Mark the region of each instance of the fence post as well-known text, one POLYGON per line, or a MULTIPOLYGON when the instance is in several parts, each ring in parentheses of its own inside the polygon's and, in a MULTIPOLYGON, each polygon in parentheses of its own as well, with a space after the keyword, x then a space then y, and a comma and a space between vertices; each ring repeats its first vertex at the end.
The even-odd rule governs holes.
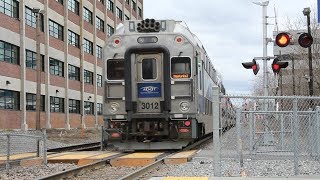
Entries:
POLYGON ((239 173, 242 173, 243 169, 243 157, 242 146, 241 131, 241 109, 237 108, 236 113, 236 121, 237 133, 238 147, 238 151, 240 164, 241 172, 239 173))
POLYGON ((281 114, 280 113, 280 117, 281 129, 281 149, 283 152, 284 148, 284 134, 285 132, 284 127, 284 123, 283 120, 284 122, 284 117, 283 116, 285 115, 281 114))
POLYGON ((320 144, 319 140, 320 132, 319 127, 320 129, 320 106, 317 106, 316 109, 316 126, 315 131, 317 132, 314 132, 315 136, 314 135, 315 139, 314 139, 316 143, 315 144, 316 148, 315 146, 315 153, 318 160, 320 160, 320 144))
POLYGON ((253 132, 253 113, 249 113, 249 129, 250 135, 249 133, 250 138, 249 136, 250 142, 249 140, 250 150, 250 154, 252 154, 254 149, 253 145, 254 147, 253 139, 254 141, 253 132))
POLYGON ((213 89, 213 103, 212 107, 213 117, 213 154, 214 172, 214 176, 219 177, 221 177, 221 149, 219 132, 220 130, 219 124, 220 120, 220 99, 219 94, 220 94, 218 86, 214 86, 213 89))
POLYGON ((293 137, 293 141, 294 157, 294 174, 297 175, 299 174, 298 161, 298 142, 297 144, 298 138, 298 133, 299 135, 298 129, 299 131, 298 124, 298 109, 297 107, 298 101, 296 97, 294 100, 293 98, 293 118, 294 124, 293 137))
POLYGON ((7 134, 7 150, 6 165, 6 172, 9 173, 10 163, 9 165, 10 157, 10 134, 7 134))
POLYGON ((47 137, 46 133, 46 129, 43 129, 43 160, 45 165, 47 165, 47 143, 46 139, 47 137))
POLYGON ((101 126, 101 145, 100 150, 103 151, 104 135, 104 126, 101 126))
POLYGON ((315 115, 316 111, 312 112, 312 107, 307 110, 311 112, 312 113, 309 113, 308 131, 308 150, 311 156, 311 158, 314 154, 314 145, 313 143, 315 138, 314 133, 314 126, 313 128, 314 122, 315 120, 317 115, 316 114, 315 115))

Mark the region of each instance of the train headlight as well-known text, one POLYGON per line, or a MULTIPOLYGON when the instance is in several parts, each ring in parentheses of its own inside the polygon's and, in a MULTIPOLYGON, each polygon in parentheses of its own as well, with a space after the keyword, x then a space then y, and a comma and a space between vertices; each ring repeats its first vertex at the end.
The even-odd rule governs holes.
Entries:
POLYGON ((180 110, 184 112, 185 112, 189 111, 190 107, 190 103, 188 102, 181 102, 180 105, 180 110))
POLYGON ((120 106, 118 103, 114 102, 112 102, 109 107, 109 111, 112 113, 115 113, 119 110, 120 106))

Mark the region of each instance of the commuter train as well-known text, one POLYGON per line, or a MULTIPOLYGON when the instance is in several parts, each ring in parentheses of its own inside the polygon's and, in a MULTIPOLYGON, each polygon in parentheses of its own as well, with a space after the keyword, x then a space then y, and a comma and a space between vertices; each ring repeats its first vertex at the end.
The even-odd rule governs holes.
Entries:
MULTIPOLYGON (((104 75, 105 83, 104 106, 105 139, 108 144, 112 144, 120 150, 149 150, 172 149, 181 149, 204 135, 212 132, 213 117, 212 110, 213 86, 219 86, 223 95, 225 92, 221 79, 212 64, 202 44, 183 22, 171 20, 162 20, 146 19, 141 21, 133 20, 125 21, 123 25, 118 26, 116 33, 109 38, 104 49, 104 75)), ((220 122, 223 129, 234 124, 234 115, 230 115, 228 122, 220 122)), ((224 111, 232 114, 233 110, 224 111)), ((224 104, 232 103, 227 100, 224 104)))

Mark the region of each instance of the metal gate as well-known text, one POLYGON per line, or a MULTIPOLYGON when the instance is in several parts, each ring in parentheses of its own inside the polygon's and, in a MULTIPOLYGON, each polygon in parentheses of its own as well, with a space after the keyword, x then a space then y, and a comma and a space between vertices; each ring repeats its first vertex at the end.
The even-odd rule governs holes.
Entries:
POLYGON ((243 175, 250 176, 291 176, 300 174, 309 175, 320 175, 320 97, 281 97, 275 96, 271 97, 247 96, 236 96, 216 95, 214 103, 213 111, 220 111, 219 116, 215 116, 214 121, 220 121, 220 125, 217 129, 217 123, 214 123, 214 151, 220 155, 214 155, 214 166, 215 176, 239 176, 243 175), (233 115, 223 113, 227 110, 234 113, 235 120, 235 124, 226 123, 233 115), (226 104, 220 102, 232 102, 226 108, 226 104), (276 168, 282 168, 280 173, 275 171, 276 168), (217 136, 218 131, 221 134, 217 136))

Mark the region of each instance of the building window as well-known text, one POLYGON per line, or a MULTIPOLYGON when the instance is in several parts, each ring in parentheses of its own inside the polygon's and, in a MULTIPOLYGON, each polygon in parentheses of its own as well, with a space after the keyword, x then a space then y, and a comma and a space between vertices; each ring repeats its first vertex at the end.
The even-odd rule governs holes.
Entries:
POLYGON ((84 20, 92 24, 93 24, 92 16, 92 12, 86 8, 83 9, 83 14, 84 20))
MULTIPOLYGON (((36 28, 36 16, 32 11, 32 9, 26 6, 25 9, 25 21, 27 25, 32 27, 35 28, 36 28)), ((41 30, 43 33, 44 29, 44 22, 43 24, 44 19, 43 14, 39 13, 40 19, 40 24, 41 30)))
MULTIPOLYGON (((36 109, 36 101, 37 97, 36 94, 26 93, 26 110, 30 110, 35 111, 36 109)), ((43 95, 41 95, 40 102, 40 107, 41 111, 45 111, 45 96, 43 95)))
MULTIPOLYGON (((28 68, 35 69, 36 71, 37 67, 37 53, 29 50, 26 50, 26 67, 28 68)), ((41 55, 41 70, 44 71, 44 55, 41 55)))
POLYGON ((19 18, 19 2, 16 0, 0 0, 0 12, 1 12, 7 15, 15 18, 19 18))
POLYGON ((132 1, 131 5, 132 3, 132 7, 133 11, 136 11, 136 2, 133 0, 132 1))
POLYGON ((68 67, 68 73, 69 79, 74 80, 80 81, 80 68, 69 64, 68 67))
POLYGON ((103 59, 102 58, 102 47, 101 47, 97 45, 96 48, 96 54, 97 58, 103 59))
POLYGON ((128 6, 130 4, 130 0, 125 0, 125 2, 128 6))
POLYGON ((50 112, 60 112, 64 113, 64 98, 55 97, 51 96, 50 99, 50 112))
POLYGON ((80 42, 79 35, 77 34, 72 31, 68 30, 68 44, 72 45, 79 48, 80 46, 80 42))
POLYGON ((97 103, 97 115, 102 115, 102 103, 97 103))
POLYGON ((138 13, 139 17, 142 17, 142 10, 139 6, 138 8, 138 13))
POLYGON ((0 89, 0 109, 7 109, 20 110, 20 93, 15 91, 8 90, 4 90, 0 89))
POLYGON ((68 10, 72 11, 73 12, 78 15, 79 15, 79 2, 76 0, 68 0, 68 10))
POLYGON ((94 113, 94 104, 92 102, 88 102, 86 101, 85 100, 84 105, 85 114, 89 114, 93 115, 94 113))
POLYGON ((84 52, 88 53, 93 55, 93 43, 90 41, 86 39, 84 39, 84 52))
POLYGON ((93 84, 93 73, 87 70, 84 70, 84 82, 89 84, 93 84))
POLYGON ((114 3, 110 0, 108 0, 107 5, 107 10, 108 10, 112 12, 114 12, 114 3))
POLYGON ((63 5, 63 0, 57 0, 55 1, 63 5))
POLYGON ((97 85, 98 87, 102 87, 102 75, 97 74, 97 85))
POLYGON ((103 4, 105 4, 105 0, 97 0, 103 4))
POLYGON ((96 17, 96 28, 101 31, 104 32, 104 21, 98 17, 96 17))
POLYGON ((63 26, 62 26, 59 24, 51 20, 49 20, 49 35, 58 39, 63 40, 63 26))
POLYGON ((125 15, 125 20, 130 20, 129 16, 125 15))
POLYGON ((75 113, 80 114, 80 100, 69 99, 69 113, 75 113))
POLYGON ((7 62, 14 64, 18 64, 19 66, 19 47, 6 42, 0 40, 0 61, 4 61, 7 62))
POLYGON ((108 37, 112 36, 114 33, 114 28, 112 26, 108 25, 107 26, 107 33, 108 37))
POLYGON ((116 7, 116 15, 118 18, 122 20, 123 18, 123 14, 122 10, 119 9, 121 8, 116 7))
POLYGON ((50 74, 59 76, 63 77, 64 75, 64 62, 62 62, 58 60, 51 58, 50 59, 50 74))

